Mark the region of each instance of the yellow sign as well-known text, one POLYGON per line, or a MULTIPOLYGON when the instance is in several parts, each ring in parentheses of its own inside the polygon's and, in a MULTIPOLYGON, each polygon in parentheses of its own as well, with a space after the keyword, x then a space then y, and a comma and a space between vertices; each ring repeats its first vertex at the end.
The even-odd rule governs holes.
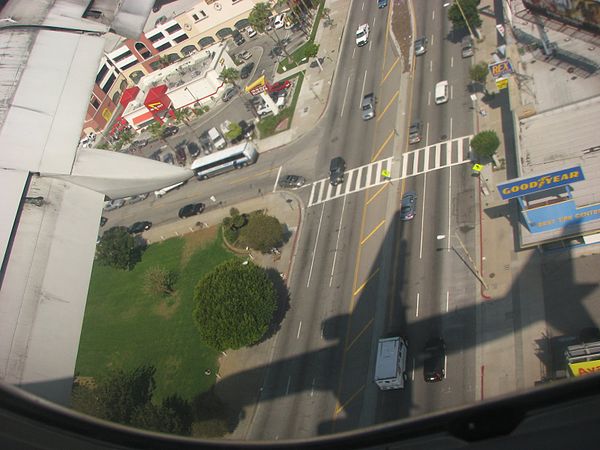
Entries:
POLYGON ((265 86, 266 89, 266 78, 264 75, 255 80, 254 82, 244 88, 248 92, 249 92, 256 88, 260 88, 264 86, 265 86))
POLYGON ((476 172, 481 172, 482 168, 483 170, 483 165, 476 163, 472 165, 472 170, 476 172))
POLYGON ((112 113, 108 108, 104 108, 101 114, 104 119, 108 122, 110 119, 112 115, 112 113))
POLYGON ((508 79, 506 78, 499 78, 495 80, 497 88, 500 90, 504 89, 508 87, 508 79))
POLYGON ((595 360, 593 361, 587 361, 575 363, 570 363, 569 366, 574 377, 600 372, 600 360, 595 360))

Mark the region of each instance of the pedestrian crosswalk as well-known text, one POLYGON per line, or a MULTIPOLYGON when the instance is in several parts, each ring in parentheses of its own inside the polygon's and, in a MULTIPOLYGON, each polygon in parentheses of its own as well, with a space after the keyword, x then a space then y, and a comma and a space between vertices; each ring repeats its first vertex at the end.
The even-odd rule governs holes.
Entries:
POLYGON ((308 207, 313 206, 360 191, 383 184, 388 181, 387 175, 391 172, 392 180, 408 178, 429 172, 465 163, 470 161, 469 146, 472 135, 469 135, 441 142, 404 153, 399 161, 390 157, 345 172, 344 182, 336 186, 332 186, 327 178, 316 181, 312 185, 308 203, 308 207), (399 169, 395 166, 399 164, 399 169))

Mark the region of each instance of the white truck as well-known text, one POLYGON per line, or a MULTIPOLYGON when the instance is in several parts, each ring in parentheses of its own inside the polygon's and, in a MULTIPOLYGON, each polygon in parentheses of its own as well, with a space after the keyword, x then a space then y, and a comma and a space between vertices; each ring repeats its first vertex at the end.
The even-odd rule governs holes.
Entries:
POLYGON ((403 389, 407 378, 406 366, 408 345, 407 340, 401 337, 382 338, 378 342, 376 365, 375 371, 374 380, 380 390, 403 389))

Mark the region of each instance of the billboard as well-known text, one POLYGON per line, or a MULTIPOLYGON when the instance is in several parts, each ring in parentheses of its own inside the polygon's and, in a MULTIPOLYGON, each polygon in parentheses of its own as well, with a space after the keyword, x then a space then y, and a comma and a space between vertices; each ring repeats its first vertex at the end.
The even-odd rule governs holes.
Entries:
POLYGON ((498 62, 489 64, 488 67, 491 74, 494 78, 498 78, 513 73, 514 71, 511 64, 509 60, 505 60, 498 62))
POLYGON ((567 169, 526 178, 515 179, 496 185, 502 199, 507 200, 536 192, 550 189, 584 180, 583 172, 581 166, 576 166, 567 169))
POLYGON ((576 377, 589 374, 600 372, 600 360, 596 360, 592 361, 587 361, 572 363, 568 364, 571 371, 572 375, 576 377))
POLYGON ((529 9, 536 12, 575 26, 600 31, 600 0, 523 0, 523 4, 529 9))

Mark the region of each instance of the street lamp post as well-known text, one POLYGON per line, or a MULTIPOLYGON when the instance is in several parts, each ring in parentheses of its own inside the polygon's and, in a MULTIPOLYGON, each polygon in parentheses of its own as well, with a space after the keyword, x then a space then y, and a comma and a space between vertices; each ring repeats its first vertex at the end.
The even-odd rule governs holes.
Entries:
MULTIPOLYGON (((475 276, 481 284, 487 291, 488 287, 479 270, 470 255, 463 242, 455 231, 454 236, 458 241, 460 246, 466 255, 470 263, 469 265, 464 258, 457 250, 455 246, 450 243, 447 249, 449 250, 451 249, 475 276)), ((439 242, 440 241, 446 238, 446 235, 437 235, 436 238, 439 242)), ((438 248, 439 251, 443 248, 438 248)))

